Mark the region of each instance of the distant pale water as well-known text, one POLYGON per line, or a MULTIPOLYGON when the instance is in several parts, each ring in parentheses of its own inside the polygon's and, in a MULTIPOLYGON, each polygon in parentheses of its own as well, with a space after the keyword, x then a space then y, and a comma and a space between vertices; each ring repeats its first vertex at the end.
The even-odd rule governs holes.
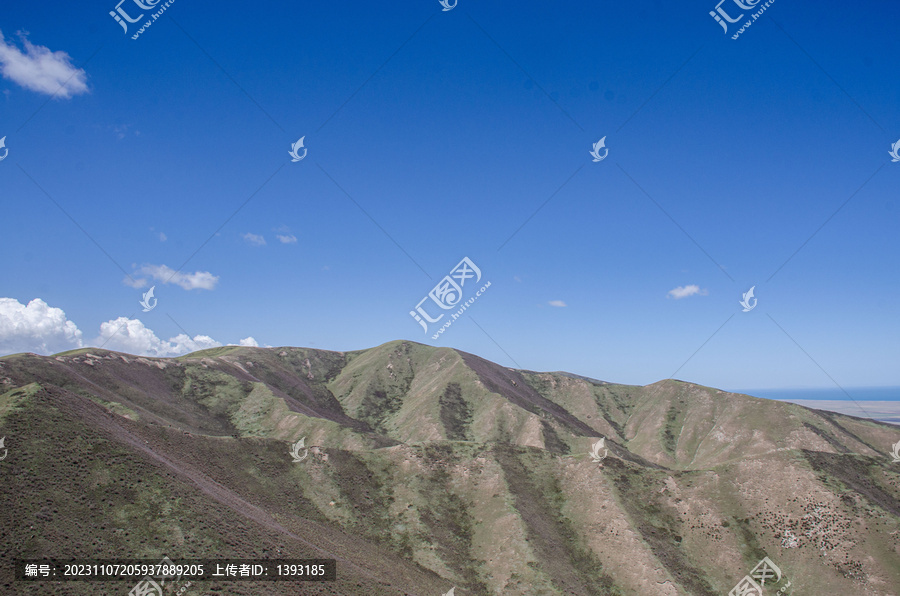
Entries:
POLYGON ((838 388, 810 389, 759 389, 741 390, 737 392, 757 397, 793 403, 809 408, 830 411, 848 415, 872 419, 900 426, 900 387, 866 387, 864 388, 845 388, 845 392, 838 388))
POLYGON ((900 401, 900 387, 879 387, 845 388, 846 393, 840 389, 835 388, 803 389, 755 389, 735 390, 734 392, 763 398, 789 401, 800 400, 859 401, 900 401))

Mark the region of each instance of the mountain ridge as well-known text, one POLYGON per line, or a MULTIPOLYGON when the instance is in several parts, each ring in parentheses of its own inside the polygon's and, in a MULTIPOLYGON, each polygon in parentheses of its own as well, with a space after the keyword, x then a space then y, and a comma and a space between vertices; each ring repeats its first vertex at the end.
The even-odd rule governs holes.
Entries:
MULTIPOLYGON (((0 512, 6 540, 5 556, 156 557, 318 557, 339 558, 339 580, 333 584, 303 584, 303 594, 441 594, 457 585, 456 594, 724 594, 765 555, 790 575, 797 594, 839 588, 847 593, 897 596, 900 583, 900 475, 886 455, 898 432, 888 424, 718 390, 669 378, 646 386, 622 385, 565 373, 511 369, 469 353, 399 340, 369 349, 343 352, 298 348, 221 347, 172 358, 149 358, 90 348, 48 356, 22 354, 0 357, 0 436, 6 435, 10 458, 1 464, 0 512), (291 461, 289 446, 301 438, 315 448, 301 464, 291 461), (589 447, 604 436, 607 453, 599 464, 590 462, 589 447), (54 520, 94 519, 96 526, 52 528, 54 520)), ((294 594, 282 585, 233 583, 209 586, 233 594, 294 594)), ((58 583, 54 594, 87 594, 82 586, 58 583)), ((0 573, 0 588, 14 589, 8 569, 0 573)), ((43 594, 36 586, 18 584, 19 594, 43 594)))

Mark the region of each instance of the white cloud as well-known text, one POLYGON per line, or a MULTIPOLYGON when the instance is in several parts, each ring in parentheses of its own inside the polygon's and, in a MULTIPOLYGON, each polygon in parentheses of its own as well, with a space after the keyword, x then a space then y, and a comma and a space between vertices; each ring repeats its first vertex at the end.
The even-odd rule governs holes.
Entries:
POLYGON ((222 346, 223 345, 207 335, 197 335, 192 338, 182 333, 165 341, 158 338, 152 330, 148 328, 138 319, 129 319, 125 316, 100 324, 100 335, 95 342, 97 346, 102 345, 104 349, 125 352, 131 354, 155 357, 169 357, 178 356, 194 351, 222 346))
POLYGON ((200 350, 223 346, 223 344, 206 335, 196 335, 192 338, 183 333, 169 340, 170 345, 174 345, 172 350, 174 354, 180 355, 200 350))
MULTIPOLYGON (((138 319, 119 317, 101 324, 99 336, 89 342, 83 341, 81 332, 74 322, 68 320, 62 309, 51 307, 41 299, 34 299, 26 306, 11 298, 0 298, 0 355, 25 352, 47 355, 78 348, 95 347, 137 355, 153 357, 172 357, 224 345, 207 335, 197 335, 192 338, 183 333, 166 340, 161 339, 138 319)), ((258 342, 251 336, 240 340, 240 346, 259 347, 258 342)))
POLYGON ((290 244, 297 243, 297 238, 293 235, 276 235, 277 239, 284 244, 290 244))
POLYGON ((264 237, 260 235, 253 234, 248 232, 242 236, 249 244, 256 246, 267 245, 264 237))
POLYGON ((44 355, 83 347, 82 333, 73 322, 68 320, 62 309, 51 307, 41 299, 34 299, 26 306, 11 298, 0 298, 0 354, 6 354, 22 352, 32 352, 44 355))
POLYGON ((111 128, 119 141, 125 138, 127 134, 130 125, 124 124, 122 125, 115 126, 111 128))
MULTIPOLYGON (((215 276, 208 272, 199 271, 192 273, 177 272, 165 265, 144 265, 135 271, 135 276, 146 275, 165 284, 173 283, 186 290, 197 289, 202 289, 213 290, 219 280, 219 276, 215 276)), ((133 281, 128 278, 123 280, 125 284, 135 288, 145 287, 148 283, 146 279, 135 277, 133 281)))
POLYGON ((553 300, 548 302, 549 305, 556 307, 566 307, 567 305, 564 301, 560 300, 553 300))
POLYGON ((85 70, 72 67, 70 56, 66 52, 60 51, 53 52, 48 47, 32 45, 20 32, 24 52, 12 43, 7 43, 0 31, 0 70, 4 77, 30 90, 49 95, 65 98, 88 92, 85 70))
POLYGON ((162 242, 166 242, 167 240, 167 236, 165 233, 161 232, 159 234, 159 240, 162 242))
POLYGON ((688 285, 681 287, 677 287, 669 291, 667 296, 677 300, 695 295, 707 295, 708 291, 706 289, 702 289, 696 285, 688 285))

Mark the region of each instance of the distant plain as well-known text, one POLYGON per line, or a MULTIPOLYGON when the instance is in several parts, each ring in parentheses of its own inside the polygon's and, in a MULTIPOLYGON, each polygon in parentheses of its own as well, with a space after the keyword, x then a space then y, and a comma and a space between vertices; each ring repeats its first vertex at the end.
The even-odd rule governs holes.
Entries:
POLYGON ((836 412, 847 415, 870 418, 883 422, 900 425, 900 387, 864 387, 840 389, 836 388, 800 389, 755 389, 739 390, 740 393, 771 399, 793 403, 811 408, 836 412))

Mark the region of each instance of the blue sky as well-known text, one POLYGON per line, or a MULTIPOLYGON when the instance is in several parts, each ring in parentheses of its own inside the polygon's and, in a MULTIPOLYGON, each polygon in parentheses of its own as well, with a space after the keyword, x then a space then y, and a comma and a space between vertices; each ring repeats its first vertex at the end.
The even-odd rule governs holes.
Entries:
MULTIPOLYGON (((53 352, 83 344, 163 356, 229 342, 353 351, 399 338, 462 349, 512 367, 572 372, 614 382, 644 384, 671 377, 723 388, 900 386, 900 318, 897 314, 900 165, 887 154, 900 136, 900 54, 894 51, 900 6, 886 1, 866 5, 775 2, 736 40, 709 16, 716 2, 573 3, 476 3, 463 0, 446 12, 437 1, 360 4, 254 2, 200 4, 177 0, 135 40, 136 23, 125 33, 109 14, 116 2, 15 4, 0 13, 0 130, 9 153, 0 163, 0 200, 4 224, 0 242, 0 352, 53 352), (454 312, 424 331, 408 313, 467 255, 492 285, 436 340, 431 335, 454 312), (294 163, 287 152, 301 136, 308 154, 294 163), (145 313, 138 302, 152 285, 157 306, 145 313), (591 146, 605 135, 606 159, 592 161, 591 146), (754 285, 755 309, 744 313, 738 301, 754 285)), ((126 0, 120 6, 132 17, 151 12, 126 0)), ((744 12, 728 0, 721 5, 732 17, 744 12)))

